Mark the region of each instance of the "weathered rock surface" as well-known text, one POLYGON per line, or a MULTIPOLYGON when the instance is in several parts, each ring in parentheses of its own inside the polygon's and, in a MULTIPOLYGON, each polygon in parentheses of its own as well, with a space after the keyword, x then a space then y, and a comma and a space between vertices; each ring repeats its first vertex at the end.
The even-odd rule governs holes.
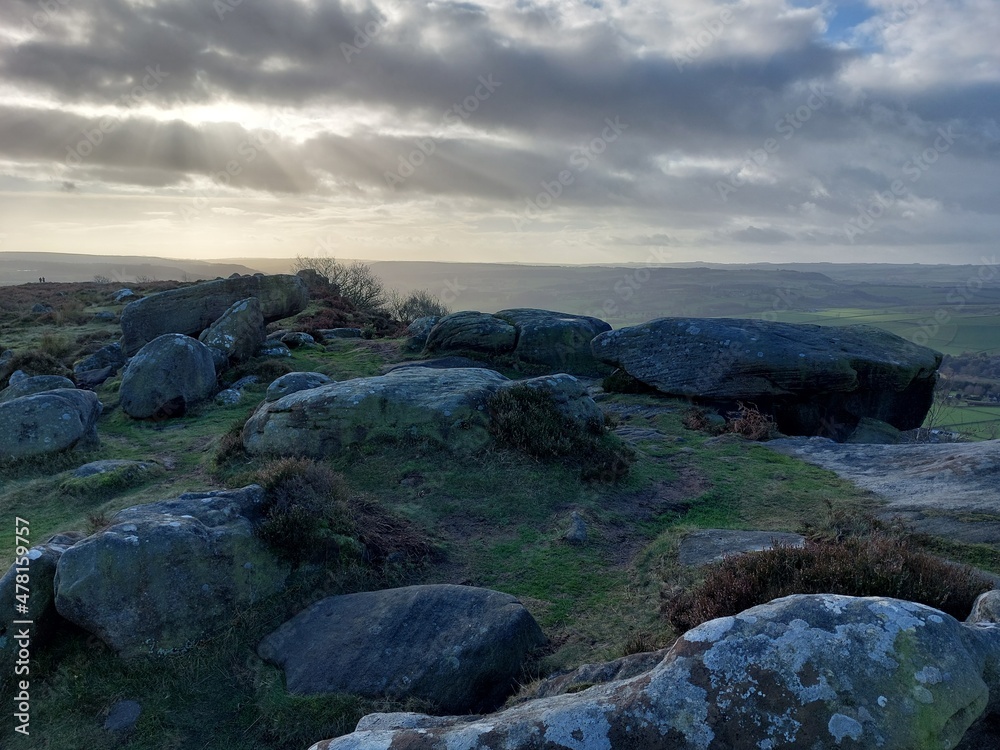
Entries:
POLYGON ((532 701, 492 715, 480 717, 420 717, 409 714, 367 717, 356 733, 314 745, 312 750, 383 750, 387 748, 469 750, 659 748, 663 750, 731 750, 735 748, 874 748, 906 750, 954 747, 990 703, 990 689, 997 690, 998 627, 969 627, 933 608, 892 599, 813 595, 786 597, 730 617, 710 621, 684 634, 654 669, 630 679, 602 684, 581 692, 532 701))
POLYGON ((512 325, 492 315, 475 311, 461 311, 442 317, 431 329, 427 336, 425 348, 428 352, 456 350, 467 350, 491 353, 500 353, 513 351, 516 343, 516 330, 512 325))
POLYGON ((258 518, 264 497, 262 488, 253 485, 237 490, 184 494, 174 499, 125 509, 115 514, 109 527, 83 540, 66 551, 59 560, 55 582, 55 605, 61 615, 99 637, 124 657, 182 651, 206 637, 227 627, 236 611, 281 590, 289 572, 253 534, 253 524, 258 518))
POLYGON ((256 275, 209 281, 182 288, 160 292, 130 303, 123 309, 121 317, 124 352, 131 356, 148 343, 161 335, 174 333, 197 336, 223 315, 230 306, 249 297, 258 298, 265 322, 272 322, 301 312, 308 305, 308 288, 300 277, 288 275, 256 275))
POLYGON ((664 318, 598 335, 592 343, 593 356, 666 394, 690 398, 704 403, 732 407, 738 401, 748 401, 775 417, 780 431, 792 435, 824 435, 838 440, 847 437, 863 417, 880 420, 902 430, 919 427, 931 403, 941 354, 871 326, 828 327, 775 323, 757 320, 664 318))
POLYGON ((301 455, 315 457, 334 455, 353 444, 380 439, 424 439, 457 451, 473 452, 489 442, 485 402, 507 379, 494 371, 477 369, 434 370, 415 367, 381 376, 348 380, 290 394, 275 401, 262 404, 246 423, 243 432, 244 448, 252 454, 301 455))
POLYGON ((611 368, 600 364, 593 356, 590 343, 597 335, 611 330, 611 325, 594 317, 576 315, 546 310, 524 308, 498 311, 495 316, 513 325, 518 333, 514 354, 523 360, 547 366, 558 372, 586 375, 608 374, 611 368))
POLYGON ((98 443, 96 424, 102 410, 102 405, 94 392, 64 388, 25 396, 0 403, 0 459, 5 459, 44 455, 75 447, 90 447, 98 443))
POLYGON ((229 363, 236 364, 251 358, 264 341, 264 320, 259 299, 250 297, 233 304, 208 328, 200 334, 199 341, 224 353, 229 363))
MULTIPOLYGON (((438 369, 416 367, 397 370, 382 376, 348 380, 293 393, 272 402, 264 402, 245 424, 243 432, 244 447, 250 454, 297 455, 319 457, 337 454, 350 445, 379 440, 425 440, 457 452, 471 453, 486 446, 490 441, 487 399, 498 390, 516 384, 497 372, 480 368, 438 369)), ((582 384, 570 375, 562 374, 515 382, 519 385, 546 390, 562 413, 586 430, 603 422, 603 415, 582 384)))
POLYGON ((827 439, 815 438, 784 438, 764 443, 767 447, 830 470, 865 490, 875 493, 873 510, 886 517, 900 517, 917 531, 973 543, 1000 544, 1000 441, 965 443, 879 445, 838 444, 827 439))
POLYGON ((166 334, 148 343, 132 358, 123 374, 120 390, 120 401, 123 411, 133 418, 170 417, 183 415, 189 407, 210 397, 216 388, 216 370, 211 350, 196 339, 180 334, 166 334))
POLYGON ((669 649, 665 648, 657 651, 636 653, 607 662, 583 665, 567 672, 551 676, 533 685, 529 689, 518 694, 513 701, 519 703, 577 692, 594 686, 627 679, 648 672, 656 667, 667 655, 669 649))
POLYGON ((56 375, 40 375, 26 378, 0 391, 0 403, 26 396, 59 389, 75 389, 76 385, 70 379, 56 375))
POLYGON ((539 626, 519 601, 510 595, 479 588, 451 585, 425 585, 331 597, 323 600, 305 610, 262 641, 257 649, 261 657, 284 668, 288 691, 301 695, 346 692, 370 696, 415 697, 431 701, 446 711, 461 712, 495 709, 511 692, 530 651, 545 642, 539 626))
POLYGON ((972 624, 981 624, 1000 623, 1000 590, 994 590, 984 593, 977 597, 970 614, 966 622, 972 624))
POLYGON ((126 365, 126 360, 119 341, 103 347, 96 352, 77 361, 74 365, 73 369, 76 374, 107 368, 111 368, 113 374, 126 365))
POLYGON ((410 351, 420 351, 425 347, 429 333, 441 318, 437 316, 426 316, 415 319, 408 325, 405 333, 406 338, 405 348, 410 351))
POLYGON ((332 378, 324 374, 316 372, 292 372, 281 376, 274 380, 268 387, 265 398, 268 402, 275 401, 289 394, 326 385, 335 382, 332 378))
POLYGON ((82 534, 58 534, 44 543, 31 548, 22 555, 15 555, 14 563, 0 580, 0 689, 15 677, 14 668, 21 645, 15 638, 24 627, 13 624, 15 620, 30 621, 34 624, 29 628, 30 644, 26 647, 31 654, 37 653, 36 649, 50 636, 55 624, 59 619, 54 606, 54 579, 58 561, 65 550, 81 538, 82 534), (27 576, 21 579, 22 589, 17 589, 18 575, 27 576), (21 604, 26 604, 26 611, 20 612, 15 608, 21 604))
POLYGON ((483 363, 467 357, 452 355, 448 356, 391 364, 383 367, 382 374, 386 374, 398 370, 416 367, 424 367, 436 369, 477 368, 493 369, 483 363))
POLYGON ((705 529, 686 534, 681 540, 679 547, 679 561, 682 565, 699 566, 720 561, 730 555, 773 549, 777 545, 802 548, 805 544, 805 538, 798 534, 784 532, 713 529, 705 529))
POLYGON ((325 339, 357 339, 362 337, 361 329, 341 327, 332 329, 320 329, 319 332, 325 339))

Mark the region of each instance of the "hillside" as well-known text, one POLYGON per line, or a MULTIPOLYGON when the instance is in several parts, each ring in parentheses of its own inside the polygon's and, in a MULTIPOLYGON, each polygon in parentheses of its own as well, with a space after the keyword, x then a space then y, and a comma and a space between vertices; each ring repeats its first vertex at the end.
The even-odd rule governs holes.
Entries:
MULTIPOLYGON (((104 407, 97 422, 98 445, 38 459, 0 462, 0 514, 28 520, 33 544, 59 532, 99 533, 120 509, 175 498, 183 493, 240 488, 254 482, 273 489, 292 471, 297 493, 312 492, 307 476, 333 476, 346 512, 333 557, 310 558, 315 523, 299 528, 302 541, 285 541, 300 557, 288 590, 242 609, 216 633, 177 655, 123 659, 97 637, 62 620, 54 637, 32 656, 32 744, 36 748, 237 748, 305 750, 311 743, 349 732, 362 716, 373 711, 435 710, 422 701, 293 695, 285 689, 281 671, 256 656, 257 641, 303 607, 325 596, 419 584, 457 584, 484 587, 516 596, 541 627, 547 642, 518 677, 523 686, 559 671, 666 647, 682 632, 668 617, 670 603, 692 591, 706 572, 682 564, 679 551, 686 534, 705 529, 801 533, 814 540, 879 536, 881 500, 830 473, 742 438, 695 429, 689 402, 654 395, 605 391, 599 378, 582 379, 608 424, 592 454, 532 455, 502 442, 463 456, 423 440, 373 440, 309 462, 308 468, 245 453, 238 434, 276 376, 293 371, 320 373, 338 382, 379 374, 386 365, 418 359, 402 338, 330 338, 320 345, 295 347, 288 358, 256 357, 222 374, 220 388, 251 375, 237 404, 208 400, 173 418, 133 419, 122 408, 121 373, 93 388, 104 407), (125 698, 143 707, 132 734, 119 735, 101 728, 112 706, 125 698), (149 469, 85 481, 73 475, 81 465, 106 460, 140 461, 149 469), (587 469, 609 445, 632 456, 628 470, 588 477, 587 469)), ((122 304, 111 301, 117 284, 49 284, 12 287, 0 307, 0 350, 37 354, 30 375, 69 370, 77 359, 120 337, 122 304), (35 303, 51 306, 48 312, 32 313, 35 303)), ((1000 574, 1000 555, 993 546, 903 535, 909 549, 938 552, 1000 574)), ((723 273, 706 268, 669 282, 679 298, 712 284, 723 273)), ((786 272, 781 281, 801 284, 819 296, 838 293, 838 285, 822 274, 786 272)), ((483 361, 513 379, 540 374, 539 370, 510 357, 483 361)), ((315 298, 304 312, 268 328, 295 331, 320 310, 315 298)), ((537 270, 535 292, 559 284, 557 271, 537 270)), ((578 301, 606 271, 579 274, 578 301)), ((13 534, 0 538, 0 556, 6 565, 14 558, 13 534)), ((161 283, 134 285, 138 295, 178 285, 161 283)), ((428 286, 429 278, 411 269, 413 286, 428 286)), ((763 272, 749 271, 746 289, 754 289, 763 272)), ((11 737, 9 713, 0 731, 11 737)), ((475 269, 461 269, 471 284, 475 269)), ((505 304, 529 298, 513 295, 505 304)))

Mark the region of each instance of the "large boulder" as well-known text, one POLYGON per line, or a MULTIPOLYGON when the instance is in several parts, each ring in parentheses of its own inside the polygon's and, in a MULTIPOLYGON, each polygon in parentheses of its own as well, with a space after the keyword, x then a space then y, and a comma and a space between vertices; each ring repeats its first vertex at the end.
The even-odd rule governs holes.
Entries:
POLYGON ((59 560, 55 582, 55 605, 60 614, 103 640, 123 657, 178 652, 230 626, 235 613, 282 589, 289 572, 253 533, 253 525, 259 520, 265 493, 253 484, 243 489, 183 494, 179 498, 125 509, 114 515, 110 526, 68 548, 59 560))
POLYGON ((380 376, 347 380, 289 394, 275 401, 263 403, 244 425, 243 444, 250 454, 298 455, 319 457, 336 454, 352 445, 380 439, 421 439, 462 452, 474 452, 489 443, 488 422, 485 407, 487 397, 509 380, 494 371, 482 369, 433 370, 428 368, 411 368, 380 376))
POLYGON ((259 300, 264 321, 270 322, 291 316, 305 309, 308 303, 308 288, 300 277, 288 275, 255 275, 209 281, 182 288, 160 292, 130 303, 122 310, 121 319, 124 352, 130 357, 147 343, 164 334, 175 333, 197 336, 225 313, 230 306, 249 297, 254 297, 259 300))
POLYGON ((26 396, 59 389, 73 389, 77 387, 72 380, 59 375, 40 375, 26 378, 0 391, 0 403, 26 396))
POLYGON ((796 595, 706 623, 682 635, 654 669, 631 678, 599 685, 584 691, 535 700, 490 716, 445 718, 403 714, 367 716, 354 734, 315 744, 312 750, 371 750, 395 747, 459 750, 518 750, 659 748, 663 750, 731 750, 735 748, 879 748, 883 750, 915 750, 954 747, 990 703, 990 690, 996 690, 1000 629, 992 626, 969 627, 933 608, 900 600, 822 595, 796 595))
POLYGON ((129 363, 123 375, 120 387, 120 403, 124 412, 134 418, 158 418, 184 415, 189 407, 210 397, 216 388, 216 369, 211 350, 196 339, 180 334, 165 334, 146 344, 129 363))
POLYGON ((463 350, 477 351, 494 354, 509 352, 515 348, 517 333, 512 325, 492 315, 475 311, 463 311, 448 315, 437 321, 426 336, 425 350, 429 352, 463 350))
POLYGON ((523 381, 511 381, 495 371, 479 368, 438 369, 414 367, 392 371, 382 376, 347 380, 289 394, 275 401, 262 403, 243 428, 243 445, 249 453, 259 455, 297 455, 315 457, 335 455, 351 445, 382 440, 420 440, 461 453, 473 453, 490 443, 488 398, 500 389, 520 385, 547 392, 561 413, 587 431, 604 422, 602 412, 580 383, 571 375, 561 374, 523 381))
POLYGON ((920 426, 931 404, 941 354, 871 326, 828 327, 736 319, 664 318, 598 335, 591 344, 594 356, 660 392, 730 409, 739 401, 750 402, 775 417, 780 431, 794 435, 822 435, 840 440, 849 436, 863 417, 880 420, 902 430, 920 426))
POLYGON ((331 597, 314 604, 261 641, 257 653, 284 669, 288 691, 308 695, 343 692, 372 696, 413 697, 431 701, 446 712, 494 710, 512 691, 530 651, 545 642, 539 626, 518 600, 509 595, 480 588, 452 585, 425 585, 331 597))
POLYGON ((240 363, 252 357, 265 340, 264 319, 259 300, 253 296, 235 303, 226 310, 221 317, 199 335, 199 341, 224 353, 229 363, 240 363))
POLYGON ((612 329, 609 324, 597 318, 544 310, 527 308, 502 310, 494 316, 512 324, 517 332, 517 342, 513 353, 522 360, 547 366, 558 372, 586 375, 607 374, 611 368, 601 365, 593 356, 590 346, 591 341, 598 335, 612 329))
POLYGON ((98 442, 96 425, 103 406, 94 392, 62 388, 16 398, 0 403, 0 459, 17 458, 44 455, 71 448, 90 448, 98 442))

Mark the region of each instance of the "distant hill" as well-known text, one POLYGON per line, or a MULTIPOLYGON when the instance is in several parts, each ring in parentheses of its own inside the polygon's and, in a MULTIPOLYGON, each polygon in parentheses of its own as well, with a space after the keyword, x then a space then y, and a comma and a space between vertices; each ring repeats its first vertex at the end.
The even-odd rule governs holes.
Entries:
POLYGON ((146 257, 86 255, 63 253, 0 252, 0 286, 4 286, 35 282, 42 276, 49 282, 74 282, 93 281, 97 275, 126 285, 141 280, 167 280, 190 281, 228 276, 234 273, 256 273, 258 269, 236 262, 212 262, 146 257))

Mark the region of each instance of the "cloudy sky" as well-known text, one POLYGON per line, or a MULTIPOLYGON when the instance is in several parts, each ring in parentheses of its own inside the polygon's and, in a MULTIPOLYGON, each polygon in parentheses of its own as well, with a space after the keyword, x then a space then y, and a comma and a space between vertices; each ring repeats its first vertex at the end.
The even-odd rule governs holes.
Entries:
POLYGON ((3 0, 0 21, 0 250, 113 253, 205 258, 328 254, 355 258, 539 262, 804 261, 976 262, 997 251, 1000 226, 1000 11, 995 0, 281 0, 3 0))

